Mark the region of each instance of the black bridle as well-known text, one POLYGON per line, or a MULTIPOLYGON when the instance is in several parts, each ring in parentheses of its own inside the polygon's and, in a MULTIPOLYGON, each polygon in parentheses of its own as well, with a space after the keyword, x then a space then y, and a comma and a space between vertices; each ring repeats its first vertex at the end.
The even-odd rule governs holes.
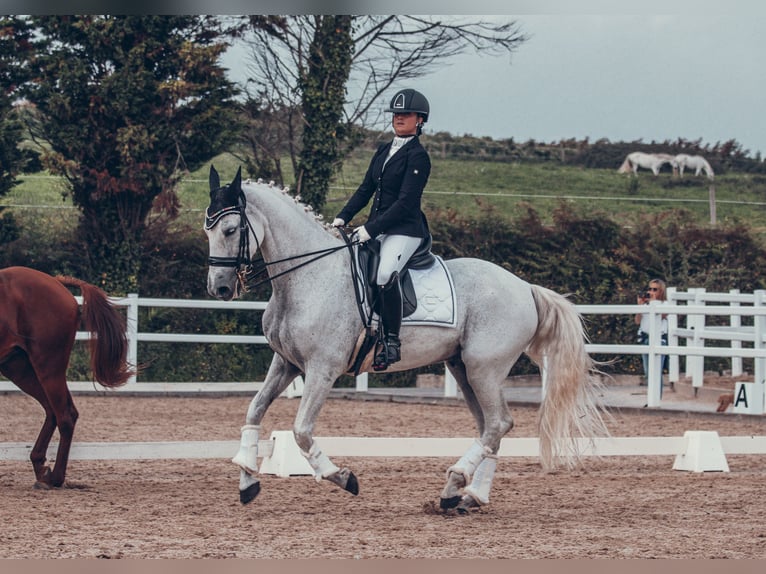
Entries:
POLYGON ((261 258, 261 268, 256 270, 254 263, 250 256, 250 242, 249 237, 251 232, 256 242, 256 251, 260 253, 260 242, 246 214, 246 199, 244 193, 240 191, 237 205, 227 206, 210 215, 208 206, 206 213, 204 226, 206 231, 211 230, 224 216, 232 214, 239 214, 240 218, 239 228, 240 232, 238 254, 234 257, 208 257, 208 263, 209 267, 230 267, 235 268, 240 285, 244 292, 291 272, 331 254, 343 249, 347 249, 351 252, 352 246, 358 243, 358 241, 349 241, 344 234, 345 244, 335 247, 318 250, 267 262, 261 258), (303 262, 272 276, 253 282, 266 272, 269 266, 310 256, 316 256, 311 259, 303 262))

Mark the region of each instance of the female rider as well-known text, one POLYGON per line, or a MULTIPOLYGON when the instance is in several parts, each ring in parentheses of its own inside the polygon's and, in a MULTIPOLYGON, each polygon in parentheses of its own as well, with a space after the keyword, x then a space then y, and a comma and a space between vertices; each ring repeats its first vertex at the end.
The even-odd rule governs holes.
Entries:
POLYGON ((381 145, 373 156, 363 181, 333 222, 333 227, 345 226, 374 197, 367 222, 354 230, 355 237, 362 243, 374 238, 380 240, 380 259, 376 279, 381 299, 382 345, 374 360, 373 369, 377 371, 383 370, 401 358, 399 333, 402 319, 402 298, 399 276, 410 258, 430 232, 426 218, 421 208, 421 198, 429 176, 431 167, 429 155, 418 139, 423 125, 429 118, 429 103, 423 94, 412 89, 402 89, 392 97, 388 111, 393 113, 392 124, 395 134, 393 141, 381 145))

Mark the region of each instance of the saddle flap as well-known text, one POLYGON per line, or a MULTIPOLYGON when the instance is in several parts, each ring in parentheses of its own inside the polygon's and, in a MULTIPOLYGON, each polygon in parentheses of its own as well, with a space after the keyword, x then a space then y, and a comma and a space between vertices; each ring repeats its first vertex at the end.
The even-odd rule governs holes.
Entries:
MULTIPOLYGON (((377 279, 377 271, 380 260, 380 240, 370 240, 358 246, 357 253, 357 259, 366 300, 371 302, 372 310, 380 315, 377 279)), ((422 241, 420 246, 410 259, 400 275, 400 284, 402 292, 403 317, 409 317, 417 308, 417 297, 409 269, 421 269, 430 267, 436 259, 430 251, 431 244, 432 244, 430 235, 422 241)))

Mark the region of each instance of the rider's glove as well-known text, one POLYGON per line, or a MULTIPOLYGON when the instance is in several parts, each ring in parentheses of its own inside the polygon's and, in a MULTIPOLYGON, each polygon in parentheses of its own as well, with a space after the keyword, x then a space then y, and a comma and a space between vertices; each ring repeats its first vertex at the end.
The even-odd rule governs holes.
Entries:
POLYGON ((342 227, 345 225, 345 221, 343 219, 339 218, 335 218, 332 223, 332 227, 342 227))
POLYGON ((365 227, 361 225, 361 227, 356 228, 354 232, 358 239, 360 243, 364 243, 370 240, 371 237, 365 227))

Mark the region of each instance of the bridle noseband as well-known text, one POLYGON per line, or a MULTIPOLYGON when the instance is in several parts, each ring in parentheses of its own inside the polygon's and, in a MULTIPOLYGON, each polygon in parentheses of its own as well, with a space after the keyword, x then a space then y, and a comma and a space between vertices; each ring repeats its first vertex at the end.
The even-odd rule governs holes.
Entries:
POLYGON ((237 205, 228 206, 221 209, 212 214, 209 213, 210 206, 206 209, 204 229, 209 232, 224 216, 232 214, 239 214, 240 218, 239 228, 240 232, 238 254, 234 257, 221 257, 209 256, 207 264, 211 267, 230 267, 235 268, 240 283, 245 291, 249 274, 253 272, 249 246, 250 244, 249 236, 252 232, 258 250, 260 246, 259 241, 246 214, 246 200, 244 193, 240 191, 237 205))

